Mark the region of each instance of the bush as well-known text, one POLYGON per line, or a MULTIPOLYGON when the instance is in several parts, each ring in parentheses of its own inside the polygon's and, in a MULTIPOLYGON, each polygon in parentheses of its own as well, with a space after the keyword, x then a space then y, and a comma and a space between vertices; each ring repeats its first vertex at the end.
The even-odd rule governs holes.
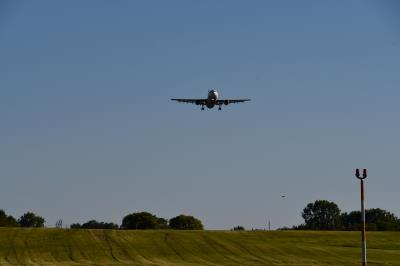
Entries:
POLYGON ((170 228, 180 230, 203 230, 203 226, 201 221, 197 219, 192 216, 182 215, 180 215, 170 219, 169 224, 170 228))

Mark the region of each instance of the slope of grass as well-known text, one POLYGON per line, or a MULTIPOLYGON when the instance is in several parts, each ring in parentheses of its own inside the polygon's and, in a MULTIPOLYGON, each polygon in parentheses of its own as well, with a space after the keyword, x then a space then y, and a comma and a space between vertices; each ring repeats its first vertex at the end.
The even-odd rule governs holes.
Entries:
MULTIPOLYGON (((356 232, 276 231, 268 232, 263 231, 245 232, 215 231, 139 231, 93 230, 42 229, 0 228, 0 265, 177 265, 187 266, 208 265, 212 266, 223 265, 360 265, 360 234, 356 232)), ((368 232, 368 255, 369 265, 400 265, 400 232, 368 232)))

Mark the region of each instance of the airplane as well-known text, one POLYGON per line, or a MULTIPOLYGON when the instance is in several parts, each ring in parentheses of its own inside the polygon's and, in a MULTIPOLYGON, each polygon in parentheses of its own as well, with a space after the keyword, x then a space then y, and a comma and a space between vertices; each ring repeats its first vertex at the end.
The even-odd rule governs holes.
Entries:
POLYGON ((211 110, 214 106, 218 105, 218 110, 222 110, 222 105, 227 105, 231 103, 240 103, 248 101, 250 101, 250 99, 219 99, 219 95, 217 91, 214 89, 210 90, 209 89, 208 95, 206 99, 171 99, 171 100, 184 103, 190 103, 198 105, 201 105, 201 110, 204 110, 204 106, 205 106, 211 110))

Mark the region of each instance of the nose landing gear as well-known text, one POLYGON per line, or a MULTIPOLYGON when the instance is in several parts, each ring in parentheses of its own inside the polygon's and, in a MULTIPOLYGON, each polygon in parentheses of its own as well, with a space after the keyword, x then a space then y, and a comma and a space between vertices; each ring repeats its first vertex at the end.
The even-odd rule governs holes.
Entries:
POLYGON ((201 110, 204 110, 204 106, 202 104, 201 110))
POLYGON ((220 104, 218 110, 222 110, 222 109, 220 104))

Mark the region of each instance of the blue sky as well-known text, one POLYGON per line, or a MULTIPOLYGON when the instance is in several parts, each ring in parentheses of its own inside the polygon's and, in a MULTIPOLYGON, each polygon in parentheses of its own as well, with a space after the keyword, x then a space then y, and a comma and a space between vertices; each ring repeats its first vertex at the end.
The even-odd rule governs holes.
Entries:
POLYGON ((301 210, 310 202, 320 199, 335 201, 344 212, 359 209, 359 185, 353 174, 354 167, 369 168, 370 176, 367 180, 367 208, 380 207, 400 215, 399 198, 399 137, 400 59, 399 4, 393 1, 119 1, 1 1, 0 9, 0 208, 17 217, 30 210, 45 217, 49 227, 62 218, 66 224, 94 219, 120 223, 125 214, 145 210, 167 219, 183 213, 197 216, 210 229, 228 229, 240 224, 248 228, 262 228, 270 218, 273 228, 301 223, 301 210), (221 96, 229 98, 248 97, 252 102, 202 112, 198 106, 173 103, 168 99, 205 97, 210 88, 217 88, 221 96))

